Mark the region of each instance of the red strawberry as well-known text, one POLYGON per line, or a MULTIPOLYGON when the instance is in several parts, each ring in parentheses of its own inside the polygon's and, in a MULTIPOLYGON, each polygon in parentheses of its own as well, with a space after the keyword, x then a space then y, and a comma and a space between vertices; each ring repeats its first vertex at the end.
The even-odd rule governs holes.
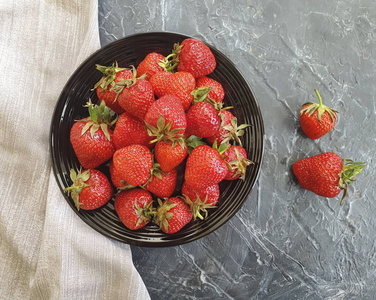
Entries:
POLYGON ((213 72, 216 66, 216 61, 214 56, 210 48, 201 41, 197 39, 190 38, 183 41, 180 46, 179 58, 179 62, 177 66, 177 71, 185 71, 190 73, 196 78, 198 78, 209 74, 213 72))
POLYGON ((145 116, 144 120, 148 128, 149 135, 156 136, 158 140, 165 138, 172 138, 178 135, 184 134, 186 127, 186 116, 182 105, 180 101, 176 96, 170 95, 165 95, 154 102, 150 107, 145 116))
POLYGON ((159 98, 166 94, 166 90, 169 84, 169 77, 173 74, 168 72, 162 71, 164 72, 159 72, 152 75, 149 81, 151 84, 154 92, 157 97, 158 98, 159 98))
POLYGON ((109 167, 111 181, 116 188, 119 189, 125 189, 132 188, 135 187, 125 182, 121 175, 116 169, 114 165, 113 161, 111 161, 109 167))
POLYGON ((111 161, 109 165, 109 169, 110 173, 111 181, 116 188, 119 188, 125 186, 125 182, 122 178, 118 171, 116 170, 114 166, 113 161, 111 161))
POLYGON ((318 139, 326 134, 333 129, 336 124, 337 120, 337 115, 335 111, 328 107, 322 104, 322 100, 320 95, 316 89, 315 90, 319 100, 319 104, 310 102, 304 104, 300 111, 299 118, 301 127, 304 133, 312 140, 318 139))
POLYGON ((107 66, 96 65, 96 67, 99 71, 103 73, 102 79, 95 84, 94 88, 96 91, 99 101, 105 101, 106 105, 107 106, 114 111, 119 114, 123 113, 124 111, 117 101, 117 96, 116 92, 112 91, 111 89, 116 83, 125 79, 129 79, 133 77, 132 72, 128 69, 123 68, 119 68, 117 62, 111 66, 105 67, 107 66))
POLYGON ((149 148, 153 148, 154 144, 150 142, 154 139, 148 135, 148 131, 146 130, 144 122, 137 118, 126 112, 121 114, 116 122, 116 126, 113 133, 113 139, 116 150, 133 144, 138 144, 143 145, 149 148))
POLYGON ((82 173, 81 170, 78 174, 72 168, 70 172, 70 177, 73 183, 71 186, 65 189, 72 198, 74 202, 77 209, 92 210, 96 209, 106 204, 110 200, 113 195, 113 190, 109 181, 105 175, 101 172, 95 169, 84 170, 82 173))
POLYGON ((206 102, 199 102, 191 106, 186 115, 187 123, 187 128, 186 130, 188 134, 197 136, 202 137, 209 137, 214 135, 219 129, 221 121, 218 113, 214 107, 210 104, 206 102))
POLYGON ((141 77, 137 78, 137 74, 136 70, 133 70, 134 74, 132 79, 124 80, 116 84, 115 88, 112 89, 117 92, 118 96, 117 100, 120 106, 127 112, 133 115, 141 120, 143 120, 148 109, 152 104, 155 100, 152 86, 149 81, 146 80, 141 77))
POLYGON ((75 153, 82 167, 86 169, 92 169, 97 167, 111 158, 115 151, 115 147, 113 141, 113 132, 110 127, 114 124, 110 119, 110 109, 106 106, 103 100, 100 105, 94 105, 89 101, 86 106, 89 110, 90 117, 77 121, 72 127, 70 133, 70 140, 75 153))
POLYGON ((176 233, 180 230, 192 220, 192 214, 190 211, 188 206, 181 199, 176 197, 172 197, 163 201, 163 203, 159 198, 158 200, 159 206, 156 214, 155 221, 162 231, 168 234, 176 233))
POLYGON ((219 185, 217 184, 212 185, 200 190, 197 190, 188 185, 185 181, 182 187, 182 194, 186 203, 190 206, 190 209, 193 214, 194 221, 198 216, 201 220, 207 217, 208 213, 207 208, 215 208, 215 205, 219 199, 220 193, 219 185), (205 212, 205 217, 201 215, 201 211, 205 212))
POLYGON ((182 163, 188 154, 187 146, 185 142, 176 142, 160 140, 156 143, 154 151, 155 159, 159 164, 162 171, 167 172, 172 170, 182 163))
POLYGON ((159 169, 157 164, 153 169, 152 175, 149 180, 144 186, 148 191, 161 198, 168 198, 172 195, 175 190, 177 178, 177 170, 173 169, 167 172, 163 172, 159 169))
POLYGON ((148 223, 149 223, 155 213, 152 206, 153 204, 153 200, 151 194, 147 191, 140 188, 136 188, 134 189, 122 191, 116 195, 114 206, 117 213, 121 221, 127 228, 131 230, 135 230, 139 229, 143 227, 148 223))
POLYGON ((197 197, 203 201, 205 200, 206 204, 214 206, 217 202, 219 198, 220 194, 220 190, 218 184, 211 185, 199 190, 195 189, 185 182, 184 182, 182 186, 182 194, 187 196, 193 201, 195 201, 197 197))
POLYGON ((153 87, 154 93, 159 97, 166 95, 173 95, 179 98, 183 106, 184 110, 186 110, 189 108, 194 97, 192 93, 195 89, 196 85, 196 81, 192 74, 185 72, 178 72, 172 73, 164 72, 160 72, 154 75, 153 75, 150 81, 153 87))
POLYGON ((168 85, 165 89, 165 94, 169 94, 177 96, 180 100, 182 104, 185 111, 189 108, 192 102, 194 97, 192 94, 196 86, 196 82, 194 77, 190 73, 186 72, 174 72, 168 79, 168 85))
POLYGON ((205 76, 198 78, 196 81, 196 89, 202 88, 204 87, 208 87, 211 89, 208 93, 207 97, 214 100, 216 102, 223 102, 223 101, 225 94, 223 87, 219 82, 213 79, 206 76, 205 76))
POLYGON ((221 120, 221 124, 219 130, 212 136, 205 138, 211 144, 213 144, 215 140, 218 145, 232 141, 236 142, 241 146, 243 145, 239 137, 243 136, 245 132, 244 129, 251 125, 245 124, 237 125, 237 119, 230 111, 226 110, 222 110, 219 114, 221 120))
POLYGON ((132 145, 116 150, 113 157, 113 162, 116 169, 121 177, 126 182, 131 185, 136 186, 141 185, 146 183, 150 176, 150 171, 153 166, 153 158, 150 149, 145 146, 141 145, 132 145))
POLYGON ((250 164, 254 163, 248 159, 247 158, 247 154, 244 148, 240 146, 235 145, 231 145, 223 154, 225 160, 231 168, 232 169, 229 169, 225 178, 223 179, 228 180, 234 180, 239 178, 239 177, 243 180, 245 180, 246 169, 250 164))
POLYGON ((145 79, 148 80, 156 73, 160 72, 164 70, 162 66, 158 64, 166 58, 162 55, 158 53, 154 52, 147 54, 146 56, 142 62, 138 65, 137 70, 137 74, 141 75, 146 74, 146 75, 145 79))
POLYGON ((192 187, 197 190, 199 190, 211 185, 217 184, 224 179, 228 171, 228 168, 226 163, 221 156, 220 153, 222 150, 213 149, 207 145, 200 145, 192 150, 188 157, 186 164, 185 175, 185 181, 192 187))
POLYGON ((301 187, 302 187, 315 193, 320 196, 331 198, 336 197, 344 189, 344 194, 341 200, 341 205, 346 193, 348 184, 355 180, 355 176, 360 173, 365 166, 365 163, 357 163, 347 159, 343 159, 338 155, 332 152, 328 152, 302 159, 294 163, 293 168, 293 172, 297 178, 301 187))

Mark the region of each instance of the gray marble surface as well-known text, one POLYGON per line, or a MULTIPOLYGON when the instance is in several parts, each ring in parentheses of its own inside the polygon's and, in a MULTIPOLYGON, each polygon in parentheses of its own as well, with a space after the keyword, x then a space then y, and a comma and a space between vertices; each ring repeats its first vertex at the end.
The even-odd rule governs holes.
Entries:
POLYGON ((228 222, 210 235, 189 244, 167 248, 148 248, 132 247, 134 263, 144 281, 153 299, 376 299, 375 272, 375 246, 376 219, 374 150, 376 146, 375 122, 376 118, 375 96, 376 92, 376 6, 373 0, 346 0, 226 1, 214 0, 192 1, 125 1, 99 0, 99 27, 102 46, 130 34, 154 31, 172 31, 196 37, 212 45, 228 56, 246 77, 261 107, 265 125, 265 152, 260 177, 242 209, 228 222), (340 197, 331 199, 321 197, 300 188, 292 172, 292 165, 296 160, 327 151, 333 151, 346 158, 367 162, 367 166, 349 189, 349 196, 340 207, 340 197), (339 112, 339 122, 333 131, 318 141, 312 141, 305 137, 299 126, 298 112, 302 103, 316 100, 314 88, 319 90, 324 102, 339 112))

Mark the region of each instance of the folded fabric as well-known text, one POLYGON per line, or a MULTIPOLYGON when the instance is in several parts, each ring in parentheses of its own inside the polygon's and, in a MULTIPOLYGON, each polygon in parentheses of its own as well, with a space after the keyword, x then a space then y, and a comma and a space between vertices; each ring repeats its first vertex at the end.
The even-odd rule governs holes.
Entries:
POLYGON ((69 77, 84 59, 100 47, 98 27, 97 1, 24 0, 20 1, 1 1, 0 12, 2 42, 0 46, 0 64, 2 68, 0 84, 0 145, 1 149, 0 164, 1 171, 0 182, 0 280, 1 284, 0 299, 150 299, 143 282, 132 262, 130 247, 126 245, 104 237, 82 222, 67 204, 58 187, 52 173, 49 144, 49 132, 53 111, 59 95, 69 77))

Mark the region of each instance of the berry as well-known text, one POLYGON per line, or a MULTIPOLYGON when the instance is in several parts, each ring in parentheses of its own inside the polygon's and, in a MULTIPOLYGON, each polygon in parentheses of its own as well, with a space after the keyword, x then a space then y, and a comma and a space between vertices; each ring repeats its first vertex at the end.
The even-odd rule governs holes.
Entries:
POLYGON ((113 190, 109 181, 107 177, 101 172, 95 169, 91 169, 77 172, 71 168, 70 177, 73 183, 70 187, 66 188, 65 190, 72 198, 74 202, 77 209, 92 210, 96 209, 104 205, 112 198, 113 194, 113 190))
POLYGON ((148 223, 149 223, 155 213, 153 209, 153 200, 151 194, 147 191, 140 188, 136 188, 134 189, 122 191, 116 195, 114 206, 117 213, 121 221, 128 229, 133 230, 137 230, 143 227, 148 223))
POLYGON ((153 158, 150 149, 145 146, 141 145, 132 145, 116 150, 113 157, 113 161, 115 168, 119 174, 122 179, 129 184, 135 186, 141 185, 146 183, 150 176, 150 171, 153 166, 153 158))
POLYGON ((336 124, 337 120, 337 115, 335 111, 328 107, 322 104, 322 100, 320 95, 316 89, 315 90, 319 100, 319 104, 310 102, 304 104, 300 111, 299 118, 300 124, 303 131, 308 137, 312 140, 318 139, 325 135, 331 130, 333 129, 336 124))
POLYGON ((110 109, 106 106, 103 100, 100 105, 94 105, 89 101, 86 106, 89 110, 90 117, 75 122, 70 131, 70 140, 76 156, 82 167, 86 169, 92 169, 96 168, 111 158, 115 151, 115 147, 113 141, 113 131, 110 129, 113 124, 110 119, 111 119, 110 109))
POLYGON ((311 191, 320 196, 331 198, 335 197, 343 190, 345 191, 341 200, 341 204, 346 195, 348 184, 355 180, 355 176, 362 171, 366 163, 358 163, 348 159, 342 159, 338 154, 331 152, 325 152, 325 153, 302 159, 294 163, 293 168, 293 172, 297 178, 301 187, 311 191))
POLYGON ((156 214, 155 221, 162 231, 168 234, 176 233, 180 230, 192 220, 192 214, 189 209, 189 207, 181 199, 176 197, 172 197, 163 201, 160 199, 158 199, 159 206, 156 214))

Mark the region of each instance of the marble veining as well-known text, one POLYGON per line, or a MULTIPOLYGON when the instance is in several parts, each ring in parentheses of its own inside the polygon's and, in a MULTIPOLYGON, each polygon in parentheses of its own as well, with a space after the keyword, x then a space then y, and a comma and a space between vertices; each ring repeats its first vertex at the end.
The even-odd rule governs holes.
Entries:
POLYGON ((242 209, 227 223, 211 234, 192 243, 170 248, 148 248, 132 247, 134 263, 141 275, 153 299, 375 299, 376 290, 375 283, 375 171, 373 150, 376 146, 376 134, 374 128, 376 117, 375 95, 376 91, 376 7, 371 0, 338 0, 334 1, 312 0, 265 1, 257 0, 225 1, 216 0, 190 1, 163 0, 159 1, 121 1, 99 0, 99 23, 102 46, 130 34, 155 31, 173 31, 199 38, 212 45, 229 57, 248 81, 260 105, 265 125, 265 153, 260 177, 242 209), (349 190, 349 195, 341 207, 339 198, 327 199, 301 189, 292 173, 292 165, 296 160, 326 151, 333 151, 344 157, 367 162, 367 166, 349 190), (329 134, 317 141, 310 141, 299 128, 298 111, 303 103, 316 100, 314 88, 319 90, 324 102, 339 112, 339 123, 329 134))

